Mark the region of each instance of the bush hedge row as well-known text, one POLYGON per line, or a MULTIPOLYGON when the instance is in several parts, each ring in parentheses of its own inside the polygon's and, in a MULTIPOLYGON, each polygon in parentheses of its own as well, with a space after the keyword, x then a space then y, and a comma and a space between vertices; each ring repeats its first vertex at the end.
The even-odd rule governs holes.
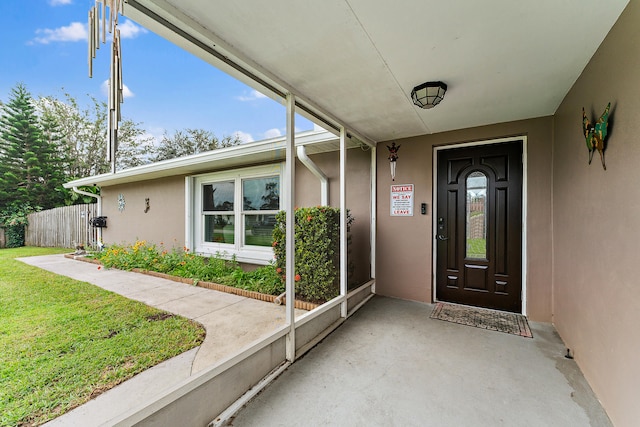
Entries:
MULTIPOLYGON (((326 206, 298 208, 295 211, 295 224, 294 228, 295 238, 295 291, 297 296, 304 300, 316 302, 327 301, 339 295, 340 265, 340 209, 326 206)), ((276 266, 276 270, 285 280, 286 274, 286 211, 280 211, 276 217, 276 226, 273 233, 273 246, 276 266)), ((354 218, 348 213, 348 230, 354 218)))

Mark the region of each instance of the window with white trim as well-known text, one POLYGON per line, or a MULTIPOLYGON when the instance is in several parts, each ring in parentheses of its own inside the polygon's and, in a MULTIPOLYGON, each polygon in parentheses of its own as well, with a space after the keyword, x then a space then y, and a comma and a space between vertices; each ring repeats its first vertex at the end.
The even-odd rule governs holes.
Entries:
POLYGON ((198 176, 194 180, 193 197, 194 203, 193 228, 195 250, 200 253, 235 255, 238 261, 264 264, 273 259, 272 242, 272 232, 275 225, 275 217, 283 202, 281 188, 282 165, 278 164, 210 174, 198 176))

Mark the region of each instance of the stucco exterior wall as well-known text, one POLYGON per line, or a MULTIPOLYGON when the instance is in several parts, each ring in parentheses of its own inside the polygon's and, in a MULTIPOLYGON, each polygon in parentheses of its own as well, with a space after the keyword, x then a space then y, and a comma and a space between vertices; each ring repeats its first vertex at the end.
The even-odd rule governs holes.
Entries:
POLYGON ((640 407, 637 402, 640 391, 640 335, 637 328, 640 323, 640 280, 637 272, 640 237, 640 139, 637 132, 640 119, 640 1, 631 1, 561 104, 555 116, 553 204, 554 254, 554 323, 563 340, 574 353, 575 359, 616 426, 636 426, 640 417, 640 407), (593 122, 602 114, 609 101, 611 106, 606 154, 607 171, 603 170, 597 152, 591 165, 587 164, 587 151, 582 131, 582 107, 593 122))
POLYGON ((545 117, 536 119, 512 122, 411 138, 395 141, 400 145, 395 184, 415 184, 414 217, 390 217, 390 186, 392 182, 389 169, 387 143, 379 144, 377 159, 378 165, 377 196, 376 293, 389 296, 426 302, 432 302, 432 262, 433 180, 432 161, 433 147, 514 136, 527 135, 527 213, 526 308, 529 319, 550 322, 552 310, 551 265, 551 195, 552 117, 545 117), (428 215, 420 215, 420 205, 428 202, 428 215))
POLYGON ((166 248, 183 247, 185 236, 185 182, 183 176, 155 180, 151 180, 128 184, 103 187, 101 191, 103 199, 103 215, 107 216, 107 228, 103 230, 103 241, 107 244, 135 243, 136 239, 140 239, 157 244, 163 243, 166 248), (118 197, 121 193, 125 198, 125 208, 121 212, 118 208, 118 197), (150 209, 145 213, 145 198, 149 198, 150 209))
MULTIPOLYGON (((165 247, 183 247, 185 240, 185 176, 143 181, 135 183, 103 187, 103 215, 107 216, 108 227, 103 230, 103 241, 107 244, 134 243, 138 238, 156 244, 164 243, 165 247), (124 195, 126 208, 121 212, 118 208, 118 194, 124 195), (149 198, 151 208, 145 213, 145 198, 149 198)), ((347 153, 347 183, 348 207, 356 219, 351 230, 352 241, 351 254, 355 267, 353 283, 362 283, 370 278, 370 176, 371 152, 351 148, 347 153)), ((320 182, 300 161, 296 161, 296 206, 316 206, 320 204, 320 182)), ((330 205, 339 207, 340 189, 339 152, 333 152, 309 156, 329 178, 330 190, 330 205)))
MULTIPOLYGON (((347 153, 346 169, 347 173, 347 207, 355 219, 351 229, 352 240, 350 258, 354 262, 355 270, 352 279, 354 283, 362 283, 370 278, 370 260, 371 188, 370 184, 371 150, 349 149, 347 153)), ((316 206, 320 204, 320 182, 301 162, 296 161, 296 206, 316 206)), ((329 178, 329 201, 331 206, 340 207, 340 175, 339 152, 333 152, 309 156, 316 164, 329 178)))

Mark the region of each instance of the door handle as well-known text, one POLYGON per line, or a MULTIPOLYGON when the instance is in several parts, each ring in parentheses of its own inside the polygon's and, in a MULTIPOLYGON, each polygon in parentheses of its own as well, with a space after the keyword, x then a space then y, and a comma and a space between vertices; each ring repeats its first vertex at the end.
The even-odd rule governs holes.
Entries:
POLYGON ((449 238, 441 234, 438 234, 436 237, 437 239, 441 241, 445 241, 449 239, 449 238))

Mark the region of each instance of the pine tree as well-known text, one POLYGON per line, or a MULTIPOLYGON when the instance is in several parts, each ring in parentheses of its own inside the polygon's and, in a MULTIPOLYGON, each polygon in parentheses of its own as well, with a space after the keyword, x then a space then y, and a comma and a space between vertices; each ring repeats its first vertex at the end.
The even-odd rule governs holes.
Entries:
POLYGON ((9 101, 2 106, 0 117, 0 210, 10 205, 22 204, 47 209, 61 204, 64 198, 64 193, 61 188, 62 181, 60 167, 60 160, 56 152, 56 138, 55 125, 50 118, 43 124, 36 115, 32 97, 23 84, 19 84, 11 90, 9 101))
POLYGON ((64 137, 61 131, 59 120, 54 116, 45 112, 40 116, 40 127, 42 131, 43 141, 43 155, 42 159, 48 167, 42 169, 41 179, 42 179, 44 186, 49 190, 45 193, 46 197, 36 204, 40 206, 56 207, 65 204, 65 200, 70 198, 69 190, 66 190, 63 186, 67 172, 64 170, 65 160, 69 155, 61 150, 64 145, 64 137))

